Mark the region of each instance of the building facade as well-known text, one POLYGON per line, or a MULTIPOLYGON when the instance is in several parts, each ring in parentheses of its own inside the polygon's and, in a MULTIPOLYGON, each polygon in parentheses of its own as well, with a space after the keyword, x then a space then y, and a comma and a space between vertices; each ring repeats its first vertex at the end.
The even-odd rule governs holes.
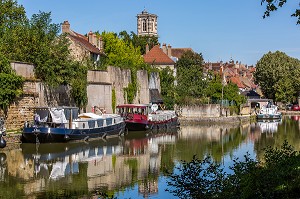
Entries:
POLYGON ((70 41, 70 52, 72 57, 77 61, 82 61, 86 59, 92 60, 95 64, 99 63, 101 58, 101 57, 105 56, 104 51, 102 38, 91 31, 85 36, 74 31, 70 29, 70 24, 68 21, 64 21, 62 25, 62 33, 65 34, 70 41))

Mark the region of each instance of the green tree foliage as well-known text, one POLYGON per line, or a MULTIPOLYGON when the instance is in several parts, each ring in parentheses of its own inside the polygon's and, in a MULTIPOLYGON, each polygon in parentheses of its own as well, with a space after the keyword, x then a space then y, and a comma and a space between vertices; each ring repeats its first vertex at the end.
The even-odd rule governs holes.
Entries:
POLYGON ((177 102, 179 104, 183 104, 190 103, 192 98, 193 99, 198 99, 204 96, 204 90, 207 82, 204 78, 203 73, 203 67, 204 61, 202 55, 202 54, 195 53, 191 51, 186 51, 178 61, 176 64, 177 72, 177 85, 176 90, 178 95, 177 102))
POLYGON ((164 103, 166 109, 171 110, 174 108, 175 100, 175 86, 174 84, 175 78, 173 74, 173 71, 168 67, 161 70, 160 69, 159 75, 160 73, 161 89, 161 93, 164 103))
MULTIPOLYGON (((268 17, 269 17, 271 12, 275 11, 284 6, 287 2, 287 0, 261 0, 261 5, 266 5, 266 8, 264 13, 263 18, 268 17)), ((296 17, 297 19, 297 24, 300 24, 300 9, 295 9, 294 13, 292 13, 291 17, 296 17)))
POLYGON ((71 87, 71 94, 75 102, 76 106, 80 108, 84 108, 87 104, 88 100, 87 93, 87 72, 88 70, 86 65, 78 62, 75 62, 72 64, 74 73, 72 77, 71 75, 70 78, 68 81, 68 83, 71 87))
POLYGON ((0 106, 2 110, 6 111, 10 103, 14 101, 16 97, 20 96, 22 94, 23 78, 17 75, 16 75, 14 71, 12 71, 9 60, 2 54, 0 52, 0 106))
POLYGON ((0 38, 2 38, 6 32, 7 32, 23 25, 27 22, 26 13, 24 7, 17 4, 17 1, 13 0, 3 0, 1 1, 0 2, 0 38))
POLYGON ((139 48, 135 48, 132 43, 127 43, 120 39, 115 33, 109 32, 103 32, 101 35, 104 42, 104 50, 107 56, 105 60, 105 65, 109 65, 116 66, 123 68, 139 68, 144 65, 144 62, 139 50, 139 48))
POLYGON ((244 156, 244 160, 242 161, 237 158, 234 159, 234 164, 229 168, 230 172, 226 173, 221 165, 216 163, 209 157, 205 158, 201 160, 194 156, 191 162, 182 161, 181 165, 176 167, 177 171, 171 174, 168 183, 170 188, 166 190, 172 193, 179 198, 265 198, 298 198, 300 187, 300 172, 299 168, 300 164, 300 155, 298 151, 294 151, 293 147, 284 142, 280 149, 268 147, 265 151, 264 158, 262 161, 257 161, 251 158, 248 153, 244 156))
POLYGON ((294 58, 288 56, 282 52, 276 51, 275 53, 269 52, 262 57, 256 64, 256 72, 254 73, 255 81, 261 87, 262 91, 266 98, 274 99, 272 100, 276 101, 284 101, 286 102, 291 100, 291 98, 295 98, 300 85, 300 61, 294 58), (287 95, 291 93, 293 95, 287 95), (285 80, 290 79, 287 81, 285 80))
POLYGON ((77 105, 80 107, 87 103, 86 90, 86 85, 87 64, 74 62, 70 57, 69 46, 69 41, 64 35, 58 36, 60 29, 60 25, 52 23, 51 17, 51 13, 40 12, 37 14, 32 15, 30 20, 26 17, 24 8, 18 5, 16 1, 8 0, 0 1, 0 50, 9 60, 13 60, 32 63, 35 67, 35 77, 42 80, 51 87, 55 87, 59 85, 71 85, 72 89, 71 93, 77 105))
POLYGON ((123 31, 119 33, 119 38, 120 38, 125 42, 128 44, 132 43, 135 48, 139 48, 142 55, 146 54, 146 46, 148 43, 149 49, 150 49, 154 47, 154 46, 159 44, 157 36, 138 36, 133 32, 130 33, 130 35, 125 31, 123 31))
MULTIPOLYGON (((223 88, 222 81, 220 75, 211 74, 208 76, 212 76, 214 78, 211 78, 206 89, 205 90, 206 95, 213 101, 221 100, 222 98, 222 86, 223 88)), ((226 99, 225 97, 224 99, 226 99)))

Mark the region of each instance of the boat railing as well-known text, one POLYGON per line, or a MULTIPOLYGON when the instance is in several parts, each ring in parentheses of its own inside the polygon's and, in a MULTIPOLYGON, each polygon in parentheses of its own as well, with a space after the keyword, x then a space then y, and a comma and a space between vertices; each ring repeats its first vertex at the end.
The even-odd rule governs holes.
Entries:
POLYGON ((174 111, 158 111, 154 114, 150 114, 149 120, 150 119, 152 121, 162 121, 171 120, 171 119, 176 117, 176 115, 174 111))

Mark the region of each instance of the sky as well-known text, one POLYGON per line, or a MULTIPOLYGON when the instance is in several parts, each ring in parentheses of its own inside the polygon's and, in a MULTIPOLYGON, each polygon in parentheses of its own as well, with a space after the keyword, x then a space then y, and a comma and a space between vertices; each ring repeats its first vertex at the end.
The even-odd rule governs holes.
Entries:
POLYGON ((274 52, 278 50, 285 53, 289 56, 300 59, 300 25, 296 25, 296 18, 290 16, 295 9, 299 7, 299 2, 290 0, 284 7, 273 13, 267 18, 263 19, 263 14, 266 6, 261 6, 261 0, 187 0, 183 1, 175 0, 93 0, 86 1, 72 0, 17 0, 19 5, 23 5, 27 14, 28 18, 40 11, 45 12, 51 12, 52 23, 59 24, 68 19, 72 30, 81 34, 85 34, 90 31, 109 32, 113 32, 118 33, 124 30, 129 33, 132 31, 137 33, 137 20, 136 16, 145 9, 150 13, 158 15, 158 28, 159 42, 169 44, 174 48, 191 48, 196 52, 202 54, 205 62, 217 62, 221 61, 225 62, 231 59, 249 65, 255 65, 262 56, 270 51, 274 52))

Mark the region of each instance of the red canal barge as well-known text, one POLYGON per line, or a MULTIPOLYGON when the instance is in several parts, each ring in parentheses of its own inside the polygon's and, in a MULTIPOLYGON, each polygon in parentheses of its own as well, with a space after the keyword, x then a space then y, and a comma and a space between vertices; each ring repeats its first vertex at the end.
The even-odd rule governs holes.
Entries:
POLYGON ((123 117, 126 124, 126 129, 130 131, 141 131, 157 129, 164 129, 178 127, 179 125, 178 118, 174 110, 158 110, 158 105, 156 104, 151 105, 149 104, 122 104, 124 105, 119 105, 115 108, 117 108, 117 113, 123 117))

